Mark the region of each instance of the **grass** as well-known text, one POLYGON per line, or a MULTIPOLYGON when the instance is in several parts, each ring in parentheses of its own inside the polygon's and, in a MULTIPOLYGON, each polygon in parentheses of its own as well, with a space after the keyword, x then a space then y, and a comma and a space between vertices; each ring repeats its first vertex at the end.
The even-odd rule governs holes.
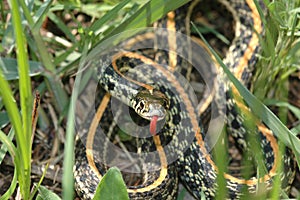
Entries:
MULTIPOLYGON (((63 199, 74 199, 72 174, 74 135, 73 113, 71 95, 68 85, 67 80, 72 80, 72 76, 78 67, 81 57, 104 40, 111 36, 133 28, 140 28, 155 21, 169 11, 175 9, 187 1, 165 1, 159 0, 134 2, 129 0, 112 2, 106 1, 99 3, 91 1, 62 1, 54 2, 50 0, 45 2, 35 1, 26 1, 9 0, 9 7, 5 0, 0 3, 1 29, 0 33, 2 54, 6 56, 0 60, 0 107, 4 114, 0 126, 5 128, 9 135, 0 130, 0 141, 4 144, 1 148, 0 165, 7 151, 13 159, 15 169, 12 182, 6 193, 1 195, 0 199, 7 199, 15 193, 18 186, 23 199, 30 199, 34 197, 32 192, 33 183, 37 183, 31 177, 31 168, 33 152, 31 118, 32 102, 32 88, 38 88, 44 100, 44 106, 48 100, 53 106, 58 119, 54 127, 64 127, 65 120, 69 115, 67 123, 65 149, 60 149, 60 153, 64 152, 64 172, 62 181, 63 199), (44 20, 48 17, 60 29, 61 33, 53 36, 40 33, 40 28, 47 25, 44 20), (18 73, 7 72, 5 65, 7 57, 16 58, 15 69, 18 73), (38 61, 44 68, 35 68, 38 72, 33 72, 33 63, 28 61, 38 61), (72 25, 65 25, 62 16, 70 15, 72 25), (83 23, 79 19, 77 13, 81 13, 91 21, 83 23), (4 119, 8 115, 11 126, 7 126, 8 121, 4 119), (12 16, 11 21, 6 21, 8 15, 12 16), (16 138, 13 143, 11 137, 16 138), (22 10, 23 16, 18 10, 22 10), (7 80, 10 75, 10 81, 7 80), (72 33, 76 32, 76 36, 72 33)), ((229 78, 236 85, 244 99, 253 110, 266 124, 270 126, 280 141, 291 148, 296 155, 296 159, 300 157, 299 141, 294 134, 300 131, 300 125, 296 126, 290 131, 283 125, 288 123, 288 112, 292 113, 297 122, 300 118, 300 109, 296 106, 291 105, 288 94, 289 78, 299 70, 300 39, 299 2, 291 0, 280 0, 271 3, 266 1, 271 15, 265 20, 266 28, 266 37, 261 39, 262 47, 262 54, 256 70, 252 91, 254 96, 243 87, 233 77, 229 78), (280 122, 265 105, 276 108, 280 122)), ((40 112, 39 127, 44 127, 44 131, 48 128, 53 128, 49 119, 49 110, 41 105, 40 112)), ((280 192, 273 192, 273 198, 277 198, 280 192)), ((300 161, 296 160, 299 166, 300 161)), ((45 191, 43 187, 40 191, 45 191)))
MULTIPOLYGON (((24 199, 29 199, 30 195, 30 186, 31 164, 31 129, 32 131, 31 123, 31 119, 32 101, 30 80, 28 72, 29 67, 27 50, 25 45, 22 45, 27 43, 26 38, 22 31, 21 18, 20 14, 18 10, 17 1, 11 1, 12 11, 12 21, 13 27, 16 33, 15 37, 17 49, 17 54, 18 58, 17 60, 19 68, 20 101, 21 107, 21 116, 19 113, 16 102, 11 100, 14 98, 10 89, 8 82, 5 81, 5 77, 1 74, 0 82, 1 84, 1 94, 3 102, 6 108, 14 130, 17 146, 17 148, 11 143, 3 132, 1 132, 1 136, 6 142, 6 147, 11 151, 9 151, 15 162, 15 174, 19 183, 21 194, 24 199)), ((9 191, 13 191, 13 189, 17 185, 13 182, 9 191)))

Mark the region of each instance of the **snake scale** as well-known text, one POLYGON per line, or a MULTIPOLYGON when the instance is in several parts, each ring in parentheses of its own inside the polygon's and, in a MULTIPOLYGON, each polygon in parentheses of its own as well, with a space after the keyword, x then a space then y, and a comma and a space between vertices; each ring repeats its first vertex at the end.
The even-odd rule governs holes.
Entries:
MULTIPOLYGON (((218 193, 217 179, 218 175, 218 169, 204 141, 205 132, 201 124, 195 100, 189 96, 188 90, 181 82, 176 74, 177 67, 186 63, 181 59, 169 53, 157 51, 157 60, 150 59, 148 51, 139 52, 116 52, 112 55, 107 56, 107 60, 96 58, 88 61, 86 66, 97 69, 97 77, 103 90, 96 113, 88 117, 86 123, 80 134, 85 136, 82 142, 77 146, 76 159, 74 170, 76 189, 82 198, 89 199, 93 197, 98 183, 106 171, 103 160, 99 161, 93 152, 94 144, 104 143, 103 148, 97 152, 108 153, 105 149, 107 141, 95 136, 98 128, 95 124, 102 123, 104 128, 112 135, 116 126, 112 120, 104 121, 109 118, 113 118, 112 114, 105 114, 111 97, 118 99, 122 103, 134 109, 141 117, 152 120, 152 116, 156 116, 164 123, 155 135, 142 140, 138 147, 147 153, 141 157, 146 160, 151 156, 153 151, 158 151, 158 160, 160 164, 156 170, 149 172, 148 179, 128 187, 127 191, 131 199, 176 199, 179 180, 196 199, 201 199, 204 194, 207 199, 213 199, 218 193), (134 69, 133 65, 144 65, 149 66, 133 73, 126 68, 134 69), (126 69, 126 76, 119 66, 122 62, 126 69), (177 157, 173 163, 171 158, 177 157), (160 63, 165 63, 166 67, 160 63)), ((235 37, 223 61, 240 81, 247 86, 251 80, 251 75, 257 60, 257 54, 260 50, 259 37, 264 32, 263 25, 257 8, 253 0, 221 0, 220 2, 231 12, 235 21, 235 37)), ((266 173, 259 178, 255 177, 246 180, 224 173, 225 184, 228 191, 227 197, 231 199, 237 199, 243 196, 243 192, 256 193, 258 184, 265 184, 265 188, 271 188, 273 178, 278 175, 282 181, 281 187, 287 192, 294 176, 295 162, 289 152, 280 157, 277 139, 261 122, 257 122, 256 134, 261 140, 260 145, 264 153, 264 158, 266 173), (279 163, 283 164, 283 171, 277 174, 279 163)), ((233 97, 237 90, 222 75, 218 82, 219 87, 216 92, 216 101, 221 99, 220 94, 224 93, 226 97, 226 119, 229 132, 235 139, 240 147, 246 149, 251 149, 247 140, 247 131, 242 123, 246 120, 237 110, 250 112, 246 106, 236 107, 241 104, 233 97)), ((169 13, 167 17, 157 23, 157 27, 166 27, 188 35, 189 31, 184 20, 192 20, 187 17, 188 9, 201 5, 193 1, 173 12, 169 13)), ((172 41, 167 41, 170 36, 166 36, 165 43, 167 48, 172 49, 172 41)), ((266 8, 262 1, 257 2, 265 14, 266 8)), ((122 117, 121 113, 118 118, 122 117)))

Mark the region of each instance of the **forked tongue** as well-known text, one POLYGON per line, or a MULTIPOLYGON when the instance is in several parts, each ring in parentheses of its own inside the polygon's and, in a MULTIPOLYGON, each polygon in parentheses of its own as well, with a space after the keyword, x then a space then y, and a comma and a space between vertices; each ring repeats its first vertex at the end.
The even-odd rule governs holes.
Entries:
POLYGON ((159 116, 155 115, 151 118, 150 125, 150 132, 153 136, 156 135, 156 129, 158 117, 159 116))

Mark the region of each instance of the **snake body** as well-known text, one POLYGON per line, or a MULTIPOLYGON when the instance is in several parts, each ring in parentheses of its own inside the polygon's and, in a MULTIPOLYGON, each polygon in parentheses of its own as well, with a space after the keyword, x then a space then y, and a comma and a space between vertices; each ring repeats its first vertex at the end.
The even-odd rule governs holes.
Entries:
MULTIPOLYGON (((147 97, 154 98, 156 102, 153 115, 159 115, 166 120, 163 127, 158 131, 157 135, 143 140, 141 148, 146 151, 145 158, 153 151, 158 150, 161 167, 153 173, 156 178, 142 184, 127 187, 130 199, 175 199, 177 194, 178 177, 183 184, 195 198, 200 199, 203 193, 208 199, 214 198, 218 190, 217 180, 218 169, 207 149, 203 139, 205 135, 198 118, 197 104, 190 98, 186 88, 178 79, 174 70, 165 67, 150 58, 144 53, 123 51, 111 56, 114 62, 96 59, 88 62, 89 66, 96 67, 100 84, 109 94, 135 110, 139 115, 143 116, 144 112, 148 112, 150 108, 144 108, 146 102, 141 103, 140 97, 145 95, 141 95, 144 91, 148 91, 147 97), (124 59, 128 60, 129 65, 133 63, 140 65, 144 62, 148 67, 139 72, 124 74, 114 66, 124 59), (169 156, 179 157, 174 164, 168 163, 169 156), (189 141, 185 140, 191 136, 195 136, 189 141), (154 73, 156 78, 149 75, 154 73)), ((257 54, 260 48, 259 43, 259 35, 263 35, 263 25, 258 10, 252 0, 223 0, 221 1, 233 15, 236 23, 235 28, 235 37, 224 60, 224 62, 241 82, 248 86, 252 72, 257 59, 257 54)), ((257 135, 262 139, 261 146, 264 151, 266 166, 266 174, 260 178, 254 177, 248 180, 240 179, 224 173, 225 184, 228 191, 228 198, 235 199, 239 198, 243 195, 242 191, 245 187, 250 193, 255 193, 258 184, 263 183, 269 188, 272 184, 272 179, 276 175, 278 166, 282 158, 284 170, 279 175, 282 180, 282 188, 288 192, 290 183, 293 179, 295 164, 292 157, 286 154, 279 158, 277 139, 262 123, 257 122, 257 135)), ((81 143, 78 148, 76 163, 74 168, 75 174, 76 190, 86 199, 92 198, 97 184, 105 173, 105 166, 93 160, 93 153, 89 150, 93 149, 93 145, 88 144, 90 140, 95 140, 94 135, 97 129, 91 126, 84 129, 82 134, 88 134, 86 141, 86 149, 81 143)), ((239 103, 231 96, 237 90, 223 77, 219 82, 220 87, 217 92, 217 102, 220 94, 224 92, 227 99, 226 107, 228 128, 241 148, 250 149, 249 144, 246 139, 247 132, 243 125, 244 119, 237 110, 239 103)), ((193 2, 180 8, 175 13, 175 17, 168 14, 168 20, 162 20, 159 24, 165 24, 171 18, 175 24, 175 29, 185 32, 187 27, 177 26, 177 22, 183 18, 176 17, 176 13, 184 13, 193 2)), ((103 99, 99 106, 100 111, 110 99, 109 95, 102 95, 103 99)), ((100 122, 103 112, 97 117, 90 117, 90 121, 100 122)), ((172 64, 170 57, 165 61, 169 68, 172 64)), ((265 10, 263 3, 258 1, 261 7, 265 10)), ((242 107, 242 111, 248 108, 242 107)), ((180 60, 177 64, 182 63, 180 60)))

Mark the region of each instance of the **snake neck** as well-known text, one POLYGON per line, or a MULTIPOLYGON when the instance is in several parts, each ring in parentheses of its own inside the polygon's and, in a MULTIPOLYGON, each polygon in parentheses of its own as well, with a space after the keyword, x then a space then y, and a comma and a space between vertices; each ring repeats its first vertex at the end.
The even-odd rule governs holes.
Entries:
POLYGON ((131 99, 132 99, 138 94, 140 86, 135 84, 132 82, 122 77, 109 65, 105 65, 100 68, 98 68, 98 77, 100 85, 108 92, 114 97, 130 107, 132 107, 132 104, 131 99))

